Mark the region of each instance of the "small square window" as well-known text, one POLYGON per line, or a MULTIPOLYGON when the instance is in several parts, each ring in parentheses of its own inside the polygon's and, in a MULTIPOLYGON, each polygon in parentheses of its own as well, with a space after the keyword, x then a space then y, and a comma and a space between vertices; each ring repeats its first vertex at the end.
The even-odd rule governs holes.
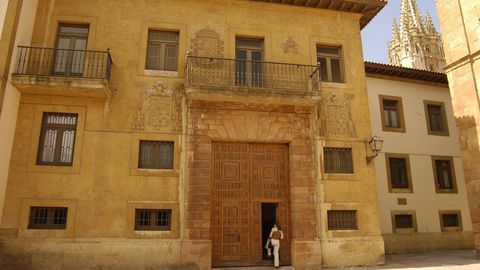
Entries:
POLYGON ((154 141, 140 140, 139 160, 138 167, 146 169, 173 169, 174 147, 174 142, 168 141, 154 141))
POLYGON ((167 31, 149 30, 148 35, 147 54, 146 69, 153 70, 176 71, 178 70, 179 37, 179 33, 177 32, 167 31))
POLYGON ((327 82, 332 82, 343 83, 344 81, 343 63, 342 54, 342 50, 340 47, 324 46, 317 46, 317 64, 320 65, 321 76, 321 80, 327 82))
POLYGON ((443 232, 454 231, 461 231, 462 227, 461 212, 457 210, 452 210, 450 211, 439 211, 441 229, 443 232))
POLYGON ((64 230, 66 227, 68 208, 66 207, 39 207, 35 206, 30 208, 30 215, 28 229, 45 229, 60 230, 64 230))
POLYGON ((324 147, 324 153, 325 173, 332 173, 351 174, 353 173, 353 169, 352 148, 338 148, 324 147))
POLYGON ((393 232, 396 233, 415 233, 417 230, 416 220, 416 216, 414 211, 393 211, 392 214, 392 220, 393 232))
POLYGON ((435 185, 437 193, 456 193, 457 189, 455 176, 455 172, 453 166, 453 159, 450 157, 432 157, 432 161, 434 170, 435 185))
POLYGON ((37 160, 38 165, 69 166, 71 166, 73 162, 75 141, 78 114, 45 112, 43 116, 37 160))
POLYGON ((171 231, 171 209, 135 209, 135 230, 154 231, 171 231))
POLYGON ((395 192, 406 193, 413 192, 410 170, 409 160, 408 155, 398 154, 386 154, 387 171, 387 175, 389 187, 389 192, 395 192))
POLYGON ((383 131, 400 132, 405 132, 405 124, 404 120, 402 100, 400 97, 384 96, 380 96, 380 101, 381 115, 382 125, 383 131))
POLYGON ((358 229, 357 220, 357 211, 355 210, 328 210, 327 212, 328 224, 328 230, 356 230, 358 229))
POLYGON ((449 136, 449 132, 448 127, 445 110, 445 105, 443 102, 427 101, 425 99, 424 104, 427 124, 428 134, 432 135, 449 136))

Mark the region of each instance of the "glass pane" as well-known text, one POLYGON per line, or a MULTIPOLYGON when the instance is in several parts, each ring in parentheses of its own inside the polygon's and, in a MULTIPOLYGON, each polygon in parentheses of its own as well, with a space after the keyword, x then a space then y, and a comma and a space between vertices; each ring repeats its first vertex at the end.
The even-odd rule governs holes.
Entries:
POLYGON ((247 51, 245 50, 236 50, 236 59, 243 60, 247 60, 247 51))
POLYGON ((442 216, 443 222, 443 226, 446 227, 459 227, 459 218, 458 214, 443 214, 442 216))
POLYGON ((321 81, 328 81, 328 71, 327 62, 326 58, 318 58, 317 60, 317 64, 320 65, 320 69, 321 81))
POLYGON ((43 162, 54 162, 54 158, 56 142, 57 134, 57 130, 45 130, 42 147, 40 151, 41 151, 40 161, 43 162))
POLYGON ((77 39, 75 40, 74 49, 76 50, 80 50, 72 52, 71 67, 71 73, 74 74, 82 74, 83 72, 84 67, 85 53, 87 41, 86 39, 77 39))
POLYGON ((173 71, 177 71, 178 61, 177 54, 178 56, 177 46, 175 45, 168 45, 166 46, 165 59, 165 63, 164 70, 173 71))
POLYGON ((335 82, 342 82, 342 77, 340 63, 340 59, 331 59, 331 63, 332 81, 335 82))
POLYGON ((396 228, 413 228, 413 219, 412 215, 395 215, 395 222, 396 228))
POLYGON ((339 57, 340 52, 340 48, 336 47, 327 47, 321 46, 323 47, 317 47, 317 54, 338 55, 339 57))
POLYGON ((69 130, 71 131, 65 131, 63 132, 61 149, 60 154, 60 162, 63 163, 72 163, 73 157, 73 152, 75 136, 75 131, 73 130, 69 130))
POLYGON ((57 48, 62 49, 70 49, 71 39, 72 38, 63 37, 61 37, 58 39, 57 48))
POLYGON ((390 168, 391 184, 392 188, 409 188, 409 186, 407 176, 406 160, 403 158, 390 158, 389 160, 390 164, 390 168))
POLYGON ((68 26, 62 25, 61 24, 59 33, 64 33, 88 35, 89 29, 89 27, 87 26, 68 26))
POLYGON ((161 46, 159 45, 148 44, 147 57, 147 64, 146 68, 149 69, 156 70, 160 70, 160 56, 161 46))
POLYGON ((263 40, 249 39, 245 39, 237 38, 236 41, 236 47, 239 48, 247 48, 258 49, 262 50, 263 48, 263 40))
POLYGON ((150 41, 159 42, 169 42, 178 43, 179 39, 179 33, 177 32, 163 31, 149 30, 148 36, 148 40, 150 41))

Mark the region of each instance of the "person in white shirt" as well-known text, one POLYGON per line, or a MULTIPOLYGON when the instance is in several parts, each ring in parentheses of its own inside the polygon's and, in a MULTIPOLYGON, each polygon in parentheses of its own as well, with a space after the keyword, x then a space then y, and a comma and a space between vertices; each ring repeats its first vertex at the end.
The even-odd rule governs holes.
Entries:
POLYGON ((280 239, 283 239, 283 232, 282 232, 280 227, 278 224, 274 224, 269 236, 269 238, 273 247, 274 265, 277 269, 279 266, 279 253, 280 243, 280 239))

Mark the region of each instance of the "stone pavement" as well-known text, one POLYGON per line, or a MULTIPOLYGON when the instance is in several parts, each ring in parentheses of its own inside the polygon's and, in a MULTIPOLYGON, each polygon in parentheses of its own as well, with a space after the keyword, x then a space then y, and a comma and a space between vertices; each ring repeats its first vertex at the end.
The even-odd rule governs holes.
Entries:
POLYGON ((437 252, 421 254, 388 255, 385 264, 381 266, 369 267, 356 267, 344 268, 342 269, 357 270, 361 269, 370 270, 384 269, 393 270, 397 269, 402 270, 417 269, 426 270, 480 270, 480 259, 477 259, 477 254, 471 250, 466 250, 464 251, 455 251, 437 252))
MULTIPOLYGON (((364 267, 358 267, 338 268, 336 269, 355 270, 408 270, 412 269, 425 270, 480 270, 480 257, 478 260, 476 253, 470 250, 464 251, 455 251, 437 252, 421 254, 388 255, 387 256, 385 264, 380 266, 364 267)), ((233 267, 235 268, 215 268, 215 270, 221 270, 225 269, 232 270, 266 270, 277 269, 272 267, 246 267, 239 268, 233 267)), ((295 267, 281 267, 280 270, 293 270, 295 267)))

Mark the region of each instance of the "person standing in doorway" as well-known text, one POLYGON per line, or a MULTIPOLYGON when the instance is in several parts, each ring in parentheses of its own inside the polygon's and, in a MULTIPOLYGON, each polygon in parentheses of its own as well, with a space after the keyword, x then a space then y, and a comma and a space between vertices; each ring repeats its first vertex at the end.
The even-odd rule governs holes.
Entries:
POLYGON ((277 268, 279 267, 279 253, 280 243, 280 239, 283 239, 283 232, 281 231, 281 227, 277 224, 275 223, 272 228, 270 234, 269 238, 270 238, 272 246, 273 246, 274 266, 277 268))

